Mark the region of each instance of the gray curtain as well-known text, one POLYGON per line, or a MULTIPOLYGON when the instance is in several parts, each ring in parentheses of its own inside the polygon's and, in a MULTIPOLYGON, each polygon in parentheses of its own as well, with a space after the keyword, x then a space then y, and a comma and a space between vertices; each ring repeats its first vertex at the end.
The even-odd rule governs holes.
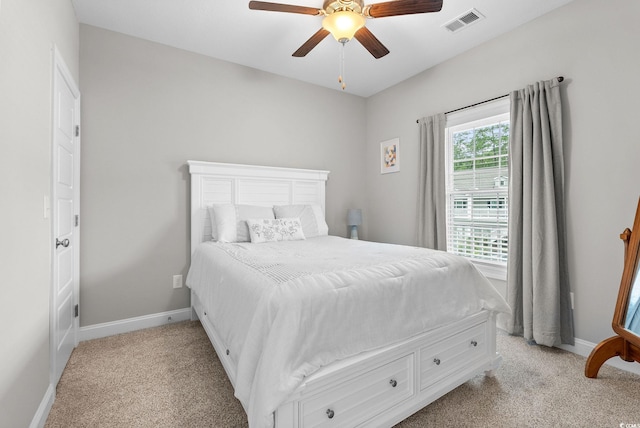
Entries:
POLYGON ((567 266, 564 200, 564 170, 560 84, 557 78, 550 81, 538 82, 510 94, 511 110, 509 153, 510 180, 509 187, 509 240, 507 282, 507 299, 512 308, 512 315, 506 327, 509 332, 547 346, 555 346, 563 343, 574 344, 574 334, 567 266))
POLYGON ((446 204, 445 171, 445 128, 446 122, 444 114, 433 115, 419 120, 420 133, 419 182, 418 207, 418 246, 442 250, 446 250, 446 204))

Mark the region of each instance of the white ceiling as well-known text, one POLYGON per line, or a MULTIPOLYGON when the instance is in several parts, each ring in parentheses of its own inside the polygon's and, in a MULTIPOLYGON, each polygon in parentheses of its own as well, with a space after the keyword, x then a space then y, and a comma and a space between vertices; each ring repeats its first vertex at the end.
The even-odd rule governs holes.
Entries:
MULTIPOLYGON (((224 60, 341 91, 337 78, 339 70, 339 43, 329 35, 304 58, 295 58, 290 55, 321 27, 322 17, 297 14, 249 10, 247 0, 72 0, 80 22, 224 60)), ((365 97, 372 95, 401 81, 540 16, 573 0, 444 0, 441 12, 372 19, 367 20, 366 26, 391 52, 381 59, 375 59, 354 39, 345 45, 345 68, 346 92, 365 97), (454 33, 449 32, 442 25, 473 8, 477 10, 486 18, 454 33)), ((274 0, 276 2, 321 8, 323 0, 274 0)))

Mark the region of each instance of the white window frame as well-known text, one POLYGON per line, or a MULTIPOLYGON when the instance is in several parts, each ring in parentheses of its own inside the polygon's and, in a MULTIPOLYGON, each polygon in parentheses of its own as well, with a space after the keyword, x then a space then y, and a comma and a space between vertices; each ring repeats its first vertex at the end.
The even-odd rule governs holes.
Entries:
MULTIPOLYGON (((450 200, 450 194, 452 186, 452 176, 453 160, 452 139, 453 133, 472 127, 479 127, 510 119, 510 102, 508 97, 486 103, 475 107, 448 114, 446 118, 445 141, 446 170, 447 230, 447 236, 449 236, 450 200)), ((480 260, 469 258, 480 271, 487 277, 506 281, 507 271, 507 263, 480 260)))

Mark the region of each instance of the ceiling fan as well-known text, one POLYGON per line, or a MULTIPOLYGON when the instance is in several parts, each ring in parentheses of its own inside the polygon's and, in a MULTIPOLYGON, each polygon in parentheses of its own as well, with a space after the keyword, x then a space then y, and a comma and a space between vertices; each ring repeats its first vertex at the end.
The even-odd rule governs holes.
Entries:
POLYGON ((376 58, 380 58, 388 54, 389 50, 365 27, 366 18, 378 18, 403 15, 436 12, 440 11, 442 7, 442 0, 397 0, 365 5, 363 0, 325 0, 322 9, 310 7, 259 1, 249 1, 249 8, 253 10, 273 11, 311 15, 324 16, 322 27, 293 53, 293 57, 304 57, 330 33, 343 45, 354 37, 376 58))

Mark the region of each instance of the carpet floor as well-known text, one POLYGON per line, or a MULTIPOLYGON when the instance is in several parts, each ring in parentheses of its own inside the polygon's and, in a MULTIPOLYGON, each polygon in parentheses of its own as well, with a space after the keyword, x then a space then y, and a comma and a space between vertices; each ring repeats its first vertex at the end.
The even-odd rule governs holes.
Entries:
MULTIPOLYGON (((247 427, 247 420, 241 405, 234 397, 231 385, 200 323, 196 321, 179 323, 83 342, 73 352, 57 388, 56 399, 46 423, 45 428, 92 427, 222 427, 247 427)), ((559 349, 528 345, 523 339, 499 332, 498 349, 505 360, 494 378, 477 376, 397 425, 401 428, 432 427, 607 427, 640 428, 640 377, 605 365, 600 370, 598 380, 584 377, 585 358, 559 349)))

